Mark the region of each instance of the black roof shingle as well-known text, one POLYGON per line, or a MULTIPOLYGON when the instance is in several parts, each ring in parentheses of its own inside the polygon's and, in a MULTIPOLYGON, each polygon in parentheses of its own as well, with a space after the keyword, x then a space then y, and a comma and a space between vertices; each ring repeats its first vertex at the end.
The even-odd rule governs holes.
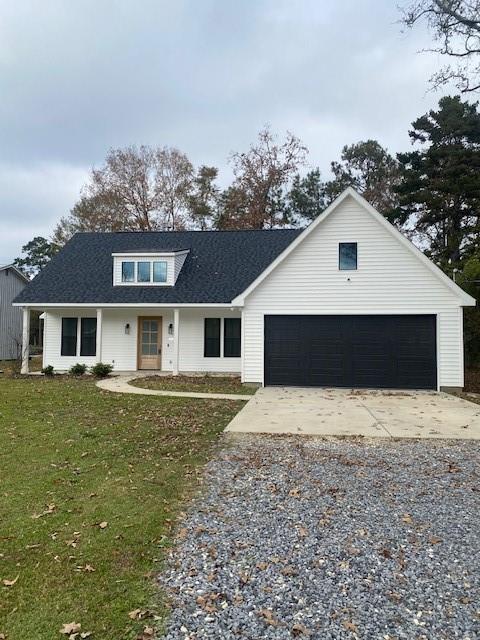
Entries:
POLYGON ((108 304, 143 303, 162 304, 229 303, 255 280, 258 276, 302 231, 297 229, 282 230, 220 231, 89 233, 77 233, 39 274, 18 296, 14 302, 30 304, 64 303, 69 304, 108 304), (190 250, 174 287, 134 286, 113 286, 113 262, 112 253, 132 252, 173 251, 180 248, 190 250))

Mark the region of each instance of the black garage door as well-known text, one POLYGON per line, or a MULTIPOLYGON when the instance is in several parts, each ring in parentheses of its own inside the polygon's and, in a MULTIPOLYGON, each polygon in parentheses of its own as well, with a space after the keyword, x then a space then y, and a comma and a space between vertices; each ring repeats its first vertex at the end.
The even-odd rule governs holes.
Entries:
POLYGON ((344 316, 284 316, 265 316, 265 385, 272 385, 353 387, 362 388, 437 389, 436 356, 436 318, 432 315, 344 316))

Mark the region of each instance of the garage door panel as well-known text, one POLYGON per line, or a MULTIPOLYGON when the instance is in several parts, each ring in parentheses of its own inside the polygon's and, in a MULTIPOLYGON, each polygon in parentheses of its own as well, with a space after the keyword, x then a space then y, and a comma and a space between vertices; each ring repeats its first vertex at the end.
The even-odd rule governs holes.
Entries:
POLYGON ((436 389, 436 316, 413 315, 409 316, 265 316, 265 385, 281 385, 400 388, 436 389))

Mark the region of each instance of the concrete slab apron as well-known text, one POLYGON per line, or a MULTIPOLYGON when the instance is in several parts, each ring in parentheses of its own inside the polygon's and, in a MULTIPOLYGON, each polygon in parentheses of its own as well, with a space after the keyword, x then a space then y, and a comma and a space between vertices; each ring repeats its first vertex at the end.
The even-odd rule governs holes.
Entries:
POLYGON ((336 389, 284 388, 274 387, 259 390, 252 399, 234 418, 225 430, 235 432, 377 437, 444 438, 480 439, 480 406, 444 393, 424 392, 357 391, 336 389))

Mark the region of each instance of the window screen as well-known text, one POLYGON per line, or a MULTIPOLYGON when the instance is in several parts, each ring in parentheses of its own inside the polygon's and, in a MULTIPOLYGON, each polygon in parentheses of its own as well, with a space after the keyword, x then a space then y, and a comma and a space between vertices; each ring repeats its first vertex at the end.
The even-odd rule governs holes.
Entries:
POLYGON ((97 318, 81 318, 81 333, 80 356, 96 356, 96 338, 97 318))
POLYGON ((241 318, 224 318, 224 357, 241 357, 241 318))
POLYGON ((62 356, 76 356, 77 346, 77 329, 78 319, 67 317, 62 319, 61 353, 62 356))
POLYGON ((220 318, 205 318, 204 325, 204 357, 220 357, 220 318))
POLYGON ((339 243, 339 270, 357 270, 357 243, 339 243))

